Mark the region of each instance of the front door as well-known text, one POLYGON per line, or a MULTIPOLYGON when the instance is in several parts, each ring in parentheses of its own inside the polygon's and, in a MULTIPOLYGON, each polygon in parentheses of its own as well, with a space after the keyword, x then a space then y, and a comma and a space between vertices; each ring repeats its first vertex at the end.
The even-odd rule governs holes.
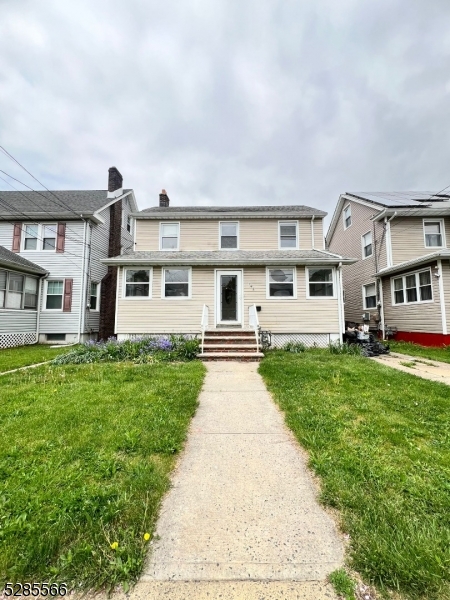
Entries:
POLYGON ((242 275, 241 271, 228 271, 217 271, 216 288, 216 323, 222 325, 241 325, 241 283, 242 275))

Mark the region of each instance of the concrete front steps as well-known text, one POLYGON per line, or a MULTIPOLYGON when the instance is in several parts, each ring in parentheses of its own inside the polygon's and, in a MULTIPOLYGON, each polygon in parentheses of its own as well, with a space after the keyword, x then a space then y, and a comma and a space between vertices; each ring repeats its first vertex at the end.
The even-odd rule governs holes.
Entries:
POLYGON ((255 332, 252 330, 241 330, 226 329, 222 330, 216 329, 216 330, 205 331, 203 351, 198 357, 204 361, 243 361, 248 362, 261 360, 263 353, 257 351, 255 332))

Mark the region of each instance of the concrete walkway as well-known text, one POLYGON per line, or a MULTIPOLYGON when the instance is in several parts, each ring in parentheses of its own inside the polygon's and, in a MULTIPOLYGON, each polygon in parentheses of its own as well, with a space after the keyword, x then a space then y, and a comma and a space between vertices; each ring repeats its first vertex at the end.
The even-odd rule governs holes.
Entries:
MULTIPOLYGON (((192 423, 186 448, 174 475, 172 489, 164 499, 157 527, 157 537, 140 585, 159 584, 167 587, 170 582, 198 582, 197 589, 206 593, 209 585, 222 585, 227 597, 231 597, 229 584, 240 586, 237 582, 272 582, 280 596, 292 582, 305 582, 304 592, 293 592, 292 598, 331 598, 335 596, 324 582, 328 574, 343 565, 343 546, 332 519, 317 502, 315 490, 302 453, 267 391, 254 363, 223 362, 206 364, 208 370, 200 399, 200 406, 192 423)), ((266 588, 266 594, 258 597, 271 598, 270 590, 266 588)))
POLYGON ((372 357, 372 360, 404 372, 412 374, 425 379, 431 380, 450 385, 450 363, 445 363, 431 360, 417 356, 406 355, 394 352, 388 355, 382 355, 378 357, 372 357))

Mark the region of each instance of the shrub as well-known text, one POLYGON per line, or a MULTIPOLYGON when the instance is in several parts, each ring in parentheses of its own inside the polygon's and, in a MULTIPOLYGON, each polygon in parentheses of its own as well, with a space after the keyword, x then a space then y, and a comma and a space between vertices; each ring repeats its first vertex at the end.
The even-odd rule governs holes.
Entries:
POLYGON ((349 344, 337 342, 328 344, 329 353, 334 354, 357 355, 361 355, 361 346, 358 344, 349 344))
POLYGON ((293 353, 302 353, 306 351, 306 345, 300 342, 287 342, 287 343, 283 345, 282 350, 293 353))
POLYGON ((95 342, 91 340, 77 347, 72 351, 57 357, 51 363, 56 365, 67 364, 79 364, 99 362, 113 362, 128 361, 139 363, 194 360, 199 352, 200 344, 198 339, 190 339, 183 336, 157 337, 145 336, 121 341, 111 338, 106 341, 95 342))

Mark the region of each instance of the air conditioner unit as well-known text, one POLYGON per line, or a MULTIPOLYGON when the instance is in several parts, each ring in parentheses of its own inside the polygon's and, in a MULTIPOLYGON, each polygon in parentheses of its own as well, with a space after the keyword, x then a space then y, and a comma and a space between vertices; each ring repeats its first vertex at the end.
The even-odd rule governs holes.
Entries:
POLYGON ((362 316, 362 320, 365 321, 370 321, 370 313, 368 312, 364 312, 362 316))

